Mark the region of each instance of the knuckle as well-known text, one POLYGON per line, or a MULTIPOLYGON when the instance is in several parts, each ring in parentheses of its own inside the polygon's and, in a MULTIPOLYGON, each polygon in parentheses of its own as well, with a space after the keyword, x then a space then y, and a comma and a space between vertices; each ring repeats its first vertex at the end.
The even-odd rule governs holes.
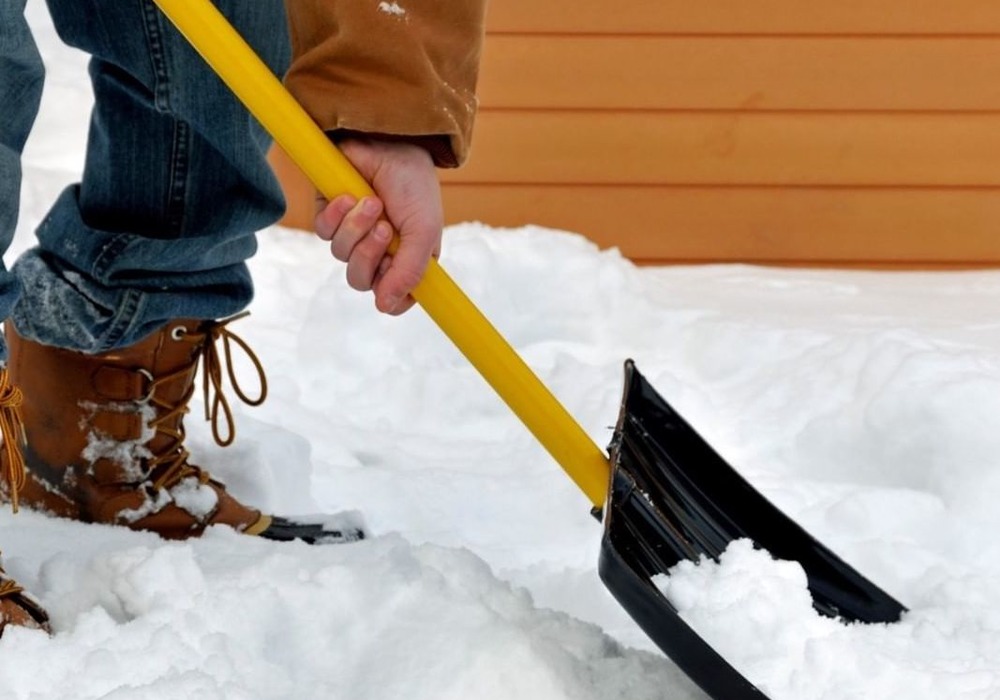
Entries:
POLYGON ((403 292, 407 293, 417 286, 423 276, 420 270, 410 267, 403 267, 396 270, 395 279, 396 284, 403 292))
POLYGON ((341 262, 348 262, 350 255, 350 249, 345 246, 345 242, 343 238, 339 239, 335 236, 331 244, 331 252, 334 258, 341 262))
POLYGON ((349 286, 356 291, 368 291, 371 287, 370 281, 364 274, 359 272, 355 267, 349 265, 346 278, 349 286))

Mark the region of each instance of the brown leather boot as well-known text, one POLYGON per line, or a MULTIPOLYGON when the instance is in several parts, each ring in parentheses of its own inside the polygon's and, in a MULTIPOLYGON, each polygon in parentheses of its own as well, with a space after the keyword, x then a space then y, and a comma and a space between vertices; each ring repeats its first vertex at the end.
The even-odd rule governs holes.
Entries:
POLYGON ((48 630, 48 616, 40 604, 19 585, 5 573, 0 566, 0 637, 7 625, 20 626, 48 630))
POLYGON ((24 393, 22 412, 27 443, 24 452, 27 473, 17 500, 31 508, 84 521, 126 525, 131 528, 154 531, 167 538, 197 536, 210 524, 226 524, 248 534, 260 534, 271 525, 272 518, 239 502, 205 471, 189 462, 183 422, 194 388, 195 375, 200 359, 205 359, 205 395, 215 392, 210 404, 213 432, 219 444, 228 445, 233 439, 232 414, 221 391, 222 369, 215 342, 221 341, 228 361, 233 342, 245 350, 260 373, 260 396, 250 400, 237 385, 230 365, 228 372, 241 399, 258 405, 267 393, 261 364, 245 344, 228 330, 225 323, 181 319, 129 347, 95 355, 46 346, 21 337, 9 320, 6 324, 10 381, 24 393), (220 419, 227 423, 226 435, 220 435, 220 419))
MULTIPOLYGON (((24 470, 20 449, 23 441, 23 430, 20 411, 22 396, 20 392, 10 384, 6 368, 0 366, 0 431, 3 441, 5 472, 5 486, 8 492, 16 493, 18 486, 23 482, 24 470)), ((48 616, 40 604, 12 579, 7 574, 0 565, 0 637, 8 625, 48 629, 48 616)))

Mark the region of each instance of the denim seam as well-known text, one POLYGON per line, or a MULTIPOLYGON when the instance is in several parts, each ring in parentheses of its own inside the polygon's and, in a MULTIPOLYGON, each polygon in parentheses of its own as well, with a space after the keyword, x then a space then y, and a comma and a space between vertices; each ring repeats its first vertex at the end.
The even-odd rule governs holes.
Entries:
MULTIPOLYGON (((141 291, 132 289, 122 289, 121 294, 121 299, 113 318, 97 347, 95 352, 104 352, 117 347, 120 341, 129 331, 139 317, 139 312, 144 304, 145 296, 141 291)), ((120 234, 115 236, 101 250, 97 256, 93 268, 93 275, 97 280, 106 281, 105 276, 109 268, 118 256, 125 251, 134 238, 127 234, 120 234)))
POLYGON ((190 128, 187 123, 181 120, 175 120, 174 139, 171 163, 168 209, 168 225, 173 233, 178 234, 183 231, 184 217, 186 210, 186 199, 189 162, 190 128))
POLYGON ((164 43, 157 9, 154 3, 149 0, 140 0, 143 8, 144 26, 154 83, 153 88, 154 104, 158 110, 169 112, 170 108, 170 98, 168 86, 168 76, 164 43))
POLYGON ((119 346, 121 339, 127 335, 135 323, 141 316, 141 310, 147 296, 140 291, 132 289, 124 289, 122 300, 115 315, 96 352, 106 352, 119 346))
POLYGON ((153 89, 154 103, 158 111, 173 116, 174 124, 166 206, 167 224, 172 234, 179 235, 183 228, 186 209, 187 184, 189 167, 191 130, 188 124, 173 114, 169 65, 166 54, 166 45, 163 34, 162 15, 151 0, 142 0, 146 35, 154 82, 153 89))
POLYGON ((116 259, 128 246, 132 240, 132 236, 128 234, 120 234, 113 237, 98 253, 95 258, 91 273, 93 277, 103 283, 106 282, 105 276, 109 269, 116 259))

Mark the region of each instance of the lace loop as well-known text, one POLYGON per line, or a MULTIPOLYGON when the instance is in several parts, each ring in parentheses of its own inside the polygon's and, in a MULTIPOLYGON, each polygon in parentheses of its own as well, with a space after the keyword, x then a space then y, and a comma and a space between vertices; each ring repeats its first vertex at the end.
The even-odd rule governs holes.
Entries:
POLYGON ((229 324, 250 314, 243 312, 237 315, 224 320, 208 324, 204 331, 205 339, 201 347, 201 354, 203 362, 203 389, 206 417, 211 423, 213 436, 218 445, 225 447, 233 443, 235 436, 235 423, 230 405, 223 390, 223 359, 231 387, 241 401, 250 406, 260 406, 267 398, 267 382, 262 363, 244 339, 234 333, 228 328, 229 324), (232 348, 233 343, 239 347, 257 371, 259 386, 259 395, 252 399, 244 390, 237 379, 233 363, 232 348), (224 419, 227 435, 223 438, 219 428, 220 416, 224 419), (222 340, 223 353, 219 355, 218 340, 222 340))
POLYGON ((5 471, 4 476, 9 488, 12 508, 14 512, 18 512, 18 495, 26 480, 25 464, 22 449, 27 442, 21 412, 21 406, 23 402, 23 395, 20 389, 10 384, 7 369, 3 368, 0 371, 0 435, 3 441, 5 471))

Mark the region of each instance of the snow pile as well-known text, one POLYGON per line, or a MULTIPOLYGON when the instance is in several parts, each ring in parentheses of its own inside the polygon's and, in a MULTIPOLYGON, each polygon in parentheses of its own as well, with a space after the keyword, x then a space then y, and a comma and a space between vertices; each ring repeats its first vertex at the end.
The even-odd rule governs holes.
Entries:
MULTIPOLYGON (((731 544, 718 561, 681 562, 667 575, 654 581, 688 623, 746 677, 751 678, 769 697, 806 700, 862 698, 991 698, 996 696, 997 681, 995 659, 1000 617, 982 608, 981 590, 974 606, 952 601, 949 613, 931 605, 906 614, 901 622, 888 625, 849 624, 822 617, 813 610, 803 570, 797 563, 776 560, 744 539, 731 544), (973 647, 994 655, 983 657, 968 654, 973 647), (966 617, 973 607, 979 611, 971 617, 966 617)), ((933 594, 944 599, 961 590, 963 596, 986 582, 951 580, 933 594)))
POLYGON ((741 659, 743 674, 758 678, 768 677, 768 666, 778 661, 783 667, 789 657, 800 656, 809 638, 829 635, 839 627, 837 622, 817 616, 813 611, 804 571, 797 563, 773 560, 768 553, 755 549, 749 540, 741 540, 731 544, 716 563, 710 561, 682 562, 672 569, 670 576, 660 576, 653 580, 686 621, 719 652, 732 662, 741 659))
MULTIPOLYGON (((398 536, 385 536, 363 546, 278 547, 219 530, 198 542, 166 544, 148 536, 112 536, 106 551, 52 556, 42 567, 39 581, 58 632, 51 640, 39 632, 12 629, 0 640, 0 686, 8 697, 145 698, 235 697, 240 698, 338 697, 363 698, 507 698, 511 697, 656 698, 669 676, 656 656, 627 653, 595 627, 534 606, 527 594, 497 580, 481 560, 467 552, 428 545, 414 547, 398 536), (620 688, 617 679, 634 674, 641 682, 620 688)), ((81 525, 67 529, 82 538, 103 537, 81 525)), ((35 517, 32 527, 52 527, 35 517)))
MULTIPOLYGON (((298 232, 265 231, 253 267, 259 290, 252 317, 231 326, 253 346, 269 371, 270 399, 259 409, 236 408, 236 445, 220 451, 195 410, 187 422, 194 460, 225 481, 237 496, 283 515, 359 510, 373 536, 362 543, 321 548, 263 542, 218 529, 197 542, 168 543, 146 534, 0 511, 0 539, 8 570, 38 595, 53 615, 55 636, 13 629, 0 640, 0 693, 10 699, 118 698, 530 698, 539 700, 702 697, 612 600, 596 576, 599 530, 582 495, 419 310, 397 319, 377 315, 369 297, 352 292, 322 243, 298 232)), ((898 625, 861 626, 822 619, 811 608, 800 568, 736 542, 720 563, 683 564, 662 584, 690 623, 775 700, 844 700, 892 698, 994 700, 1000 695, 1000 511, 994 506, 1000 493, 1000 274, 991 272, 932 275, 756 269, 738 266, 636 269, 614 251, 600 251, 578 236, 532 228, 501 232, 470 223, 447 231, 443 264, 601 445, 609 440, 620 397, 622 360, 630 356, 658 390, 768 499, 911 610, 898 625)), ((58 48, 40 2, 28 7, 50 70, 45 106, 25 158, 26 180, 15 252, 25 247, 52 199, 81 168, 88 101, 82 55, 58 48)))

